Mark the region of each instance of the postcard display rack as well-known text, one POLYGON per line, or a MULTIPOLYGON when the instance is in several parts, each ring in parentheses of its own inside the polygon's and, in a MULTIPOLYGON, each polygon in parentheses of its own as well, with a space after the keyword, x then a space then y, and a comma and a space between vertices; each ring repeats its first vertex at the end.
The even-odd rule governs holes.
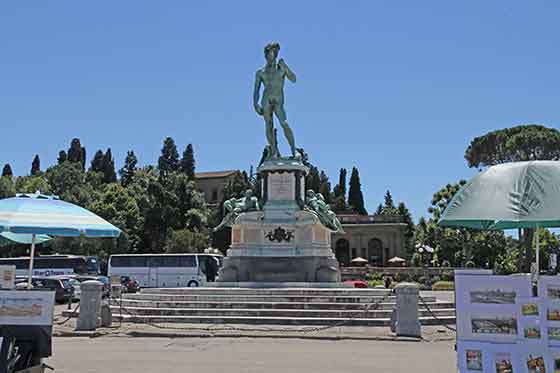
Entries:
POLYGON ((560 373, 560 276, 541 276, 538 285, 538 297, 534 297, 530 275, 496 276, 480 271, 457 271, 455 275, 457 324, 457 341, 458 367, 460 373, 560 373))

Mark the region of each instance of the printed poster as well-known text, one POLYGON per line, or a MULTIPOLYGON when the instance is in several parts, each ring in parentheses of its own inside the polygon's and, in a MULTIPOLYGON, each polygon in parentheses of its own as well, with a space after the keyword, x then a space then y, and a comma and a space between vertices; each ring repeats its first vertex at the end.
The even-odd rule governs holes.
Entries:
POLYGON ((33 325, 48 326, 52 325, 54 312, 54 303, 55 293, 50 291, 13 291, 0 291, 0 325, 33 325))

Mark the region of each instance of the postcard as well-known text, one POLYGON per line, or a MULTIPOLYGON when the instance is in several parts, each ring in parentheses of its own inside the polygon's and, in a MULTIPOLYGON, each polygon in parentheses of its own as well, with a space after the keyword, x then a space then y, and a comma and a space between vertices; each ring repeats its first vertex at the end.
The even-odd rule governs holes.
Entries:
POLYGON ((549 308, 547 314, 547 319, 550 321, 560 321, 560 309, 555 309, 549 308))
POLYGON ((470 292, 470 297, 471 303, 476 304, 515 304, 516 298, 516 292, 511 289, 486 289, 482 290, 475 290, 470 292))
POLYGON ((481 371, 483 370, 483 366, 482 351, 480 350, 466 350, 466 365, 468 370, 472 370, 481 371))
POLYGON ((526 303, 522 305, 522 315, 525 316, 538 316, 539 314, 539 308, 537 303, 526 303))
POLYGON ((513 335, 517 335, 517 319, 513 316, 507 316, 473 316, 471 320, 472 333, 477 334, 492 334, 513 335))
POLYGON ((528 373, 546 373, 546 371, 545 360, 543 356, 539 354, 530 354, 527 359, 527 365, 528 373))
POLYGON ((513 367, 511 357, 511 353, 497 353, 495 358, 496 372, 497 373, 513 373, 513 367))

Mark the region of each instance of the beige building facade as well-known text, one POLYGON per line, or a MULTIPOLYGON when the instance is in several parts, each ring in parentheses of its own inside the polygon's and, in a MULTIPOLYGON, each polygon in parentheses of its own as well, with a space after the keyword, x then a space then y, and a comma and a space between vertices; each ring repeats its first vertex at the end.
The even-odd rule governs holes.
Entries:
POLYGON ((338 215, 345 232, 344 234, 333 234, 331 242, 331 247, 339 262, 343 266, 350 266, 352 259, 359 257, 367 260, 369 265, 381 267, 388 265, 388 260, 396 256, 403 258, 406 256, 404 234, 407 227, 401 216, 389 216, 385 215, 381 216, 373 215, 368 216, 352 215, 338 215))
POLYGON ((226 171, 204 172, 196 173, 195 176, 197 186, 199 190, 203 192, 207 204, 214 206, 218 205, 221 201, 224 195, 224 189, 229 179, 239 172, 238 170, 224 170, 226 171))

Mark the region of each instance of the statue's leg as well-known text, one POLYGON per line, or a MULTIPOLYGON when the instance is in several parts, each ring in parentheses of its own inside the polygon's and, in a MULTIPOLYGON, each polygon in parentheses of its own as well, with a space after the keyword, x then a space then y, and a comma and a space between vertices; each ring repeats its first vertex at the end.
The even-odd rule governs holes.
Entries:
POLYGON ((296 154, 296 148, 294 135, 292 130, 287 122, 287 117, 283 107, 284 106, 278 105, 275 108, 275 113, 278 118, 281 125, 284 131, 285 136, 290 146, 292 154, 295 158, 296 154))
MULTIPOLYGON (((266 135, 269 147, 271 151, 275 150, 277 145, 274 133, 273 112, 272 108, 270 104, 266 104, 263 108, 263 116, 265 121, 266 131, 266 135)), ((274 154, 268 154, 273 157, 278 156, 274 154)))

